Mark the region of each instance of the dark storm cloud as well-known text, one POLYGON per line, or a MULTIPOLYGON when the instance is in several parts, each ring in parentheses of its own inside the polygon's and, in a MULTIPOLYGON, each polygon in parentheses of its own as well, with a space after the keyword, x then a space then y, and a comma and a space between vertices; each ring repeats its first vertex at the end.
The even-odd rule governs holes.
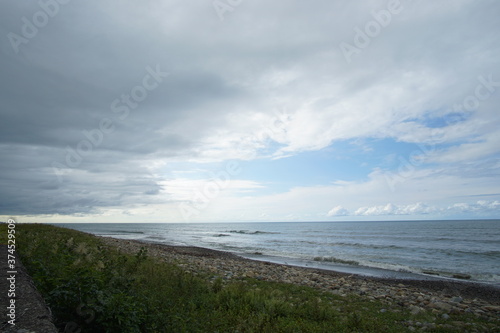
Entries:
MULTIPOLYGON (((100 207, 117 206, 129 203, 152 202, 149 197, 157 195, 160 187, 144 165, 137 162, 156 157, 179 155, 190 147, 204 131, 180 131, 173 133, 162 131, 163 127, 187 116, 196 116, 193 128, 197 128, 196 119, 207 124, 216 123, 225 101, 241 94, 237 88, 229 86, 214 72, 190 66, 186 61, 205 56, 192 51, 184 40, 162 35, 158 20, 152 20, 150 25, 140 14, 152 14, 146 9, 135 12, 136 5, 113 7, 111 2, 80 3, 75 1, 64 5, 60 4, 58 11, 28 42, 14 45, 9 37, 1 39, 2 52, 0 90, 2 105, 0 129, 0 145, 2 176, 0 214, 65 214, 93 212, 100 207), (145 76, 152 72, 169 73, 169 77, 160 77, 161 83, 150 78, 148 84, 157 84, 140 103, 126 104, 123 96, 131 95, 132 89, 142 86, 145 76), (91 153, 68 159, 72 152, 78 153, 79 143, 90 142, 94 139, 91 153), (102 119, 107 119, 106 126, 112 127, 112 131, 99 134, 102 119)), ((21 36, 26 19, 32 23, 34 15, 42 10, 39 4, 21 1, 16 3, 8 2, 1 13, 1 37, 7 37, 10 32, 21 36)))

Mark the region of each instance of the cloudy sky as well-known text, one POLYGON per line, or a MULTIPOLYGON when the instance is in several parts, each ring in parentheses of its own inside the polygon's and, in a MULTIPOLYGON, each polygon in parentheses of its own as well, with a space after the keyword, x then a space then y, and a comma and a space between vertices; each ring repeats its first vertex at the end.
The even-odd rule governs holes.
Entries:
POLYGON ((492 0, 419 1, 415 0, 317 1, 208 0, 204 1, 157 0, 139 1, 18 0, 0 2, 0 43, 0 221, 12 216, 22 221, 61 222, 319 221, 500 218, 500 2, 492 0))

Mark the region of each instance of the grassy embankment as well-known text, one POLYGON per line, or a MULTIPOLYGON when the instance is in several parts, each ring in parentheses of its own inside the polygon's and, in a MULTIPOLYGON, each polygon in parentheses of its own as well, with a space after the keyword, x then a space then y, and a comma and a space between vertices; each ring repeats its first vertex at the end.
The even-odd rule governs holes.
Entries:
MULTIPOLYGON (((179 267, 162 262, 142 250, 134 256, 122 254, 103 245, 98 238, 77 231, 44 225, 29 225, 17 224, 16 229, 17 252, 55 316, 57 325, 62 331, 67 324, 68 329, 76 332, 80 327, 83 332, 352 332, 404 332, 409 330, 402 324, 407 319, 427 321, 426 315, 413 316, 404 310, 379 312, 388 305, 353 296, 342 297, 300 286, 247 279, 223 283, 219 278, 215 281, 202 273, 196 276, 183 272, 179 267)), ((6 226, 1 225, 2 244, 5 244, 6 226)))

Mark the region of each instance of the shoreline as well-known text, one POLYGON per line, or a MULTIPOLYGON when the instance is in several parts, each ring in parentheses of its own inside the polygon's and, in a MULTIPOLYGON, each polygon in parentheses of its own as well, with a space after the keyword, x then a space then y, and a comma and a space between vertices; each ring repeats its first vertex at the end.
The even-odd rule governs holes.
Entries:
MULTIPOLYGON (((175 244, 158 242, 153 240, 139 239, 117 238, 110 236, 94 235, 101 238, 107 238, 163 246, 167 248, 178 249, 188 249, 193 251, 192 254, 203 253, 211 253, 215 255, 225 256, 230 255, 240 259, 279 265, 329 272, 333 272, 337 274, 384 281, 394 281, 398 282, 409 281, 419 281, 440 283, 449 285, 453 284, 471 286, 488 289, 500 293, 500 284, 494 282, 473 280, 473 279, 451 277, 437 274, 429 274, 406 271, 399 271, 382 268, 358 265, 345 265, 319 261, 314 261, 303 259, 280 257, 262 254, 240 253, 189 245, 179 245, 175 244)), ((497 297, 500 301, 500 296, 497 297)))
MULTIPOLYGON (((246 258, 290 265, 312 267, 368 276, 413 279, 437 279, 463 281, 492 285, 500 288, 500 276, 498 272, 494 245, 490 243, 482 245, 478 243, 470 250, 465 243, 446 243, 455 238, 465 242, 470 241, 455 233, 450 236, 439 227, 425 238, 431 243, 422 243, 422 239, 428 232, 412 234, 409 239, 416 242, 406 244, 395 234, 392 227, 383 223, 367 224, 368 231, 364 231, 365 227, 346 225, 338 227, 331 223, 320 225, 299 222, 296 227, 289 223, 245 223, 240 225, 236 223, 195 224, 191 225, 181 224, 150 224, 144 225, 136 223, 130 224, 80 224, 67 227, 96 235, 164 244, 175 246, 197 246, 222 251, 227 251, 246 258), (384 236, 381 240, 367 239, 363 234, 378 235, 381 231, 384 236), (350 236, 346 238, 342 236, 346 231, 350 236)), ((405 230, 414 230, 419 225, 412 223, 405 230)), ((433 223, 430 230, 438 224, 433 223)), ((462 227, 470 228, 469 224, 462 227)))
POLYGON ((298 267, 310 268, 348 274, 353 275, 357 275, 370 278, 375 278, 401 280, 443 281, 448 282, 462 282, 482 285, 500 289, 500 284, 495 282, 472 280, 469 275, 463 274, 464 278, 455 277, 442 275, 436 272, 428 273, 423 272, 421 273, 402 270, 402 271, 393 270, 386 268, 382 268, 359 265, 339 264, 313 260, 299 259, 279 257, 275 257, 266 255, 255 255, 234 253, 237 255, 247 259, 259 261, 266 261, 277 264, 281 264, 298 267))
POLYGON ((396 304, 409 308, 412 313, 424 312, 428 311, 445 315, 449 313, 473 313, 478 316, 487 318, 491 320, 500 321, 500 288, 468 281, 457 281, 440 279, 420 280, 385 278, 372 277, 339 272, 319 268, 295 266, 256 260, 242 257, 232 253, 200 247, 168 245, 145 241, 120 239, 110 237, 96 236, 108 245, 114 246, 126 253, 136 253, 143 247, 147 248, 149 255, 176 264, 187 272, 195 274, 208 274, 212 280, 219 278, 226 282, 233 280, 249 278, 307 286, 329 292, 344 297, 355 295, 385 302, 389 305, 396 304))

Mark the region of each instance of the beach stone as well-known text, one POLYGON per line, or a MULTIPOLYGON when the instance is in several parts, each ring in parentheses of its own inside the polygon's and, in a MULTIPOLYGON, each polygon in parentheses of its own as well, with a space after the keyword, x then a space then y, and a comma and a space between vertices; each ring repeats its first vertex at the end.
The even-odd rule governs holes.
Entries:
POLYGON ((461 297, 453 297, 450 301, 454 303, 461 303, 463 300, 463 298, 461 297))
POLYGON ((439 302, 439 301, 434 303, 434 307, 441 310, 448 311, 448 312, 452 310, 453 309, 452 305, 448 304, 449 303, 439 302))
POLYGON ((456 327, 450 324, 442 324, 437 327, 441 328, 446 329, 448 330, 452 330, 457 328, 456 327))
POLYGON ((416 315, 420 313, 421 311, 422 313, 422 309, 417 306, 411 306, 410 308, 410 312, 412 315, 416 315))
POLYGON ((436 324, 432 323, 425 323, 424 326, 425 329, 433 330, 436 329, 436 324))
POLYGON ((483 306, 482 308, 487 311, 498 312, 500 312, 500 306, 496 306, 486 305, 488 306, 483 306))

